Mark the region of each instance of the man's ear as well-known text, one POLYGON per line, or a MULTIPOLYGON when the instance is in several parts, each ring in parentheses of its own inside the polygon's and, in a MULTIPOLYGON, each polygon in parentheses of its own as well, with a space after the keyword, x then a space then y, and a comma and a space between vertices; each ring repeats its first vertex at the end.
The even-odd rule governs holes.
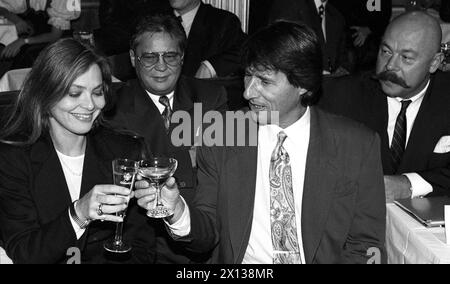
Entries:
POLYGON ((136 61, 136 56, 134 50, 130 49, 129 53, 130 55, 131 65, 132 63, 133 68, 136 68, 135 63, 136 65, 135 61, 136 63, 135 59, 136 61))
POLYGON ((296 89, 298 89, 300 96, 302 96, 309 92, 309 91, 303 88, 299 87, 296 89))
POLYGON ((429 73, 435 73, 441 65, 444 60, 445 57, 443 53, 441 52, 440 52, 436 54, 432 60, 429 71, 431 72, 429 73))

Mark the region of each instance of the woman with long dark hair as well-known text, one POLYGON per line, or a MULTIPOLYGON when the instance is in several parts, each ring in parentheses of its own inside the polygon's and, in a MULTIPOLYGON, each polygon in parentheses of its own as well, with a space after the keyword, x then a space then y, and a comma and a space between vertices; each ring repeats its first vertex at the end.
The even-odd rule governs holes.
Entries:
MULTIPOLYGON (((113 186, 111 161, 118 158, 141 159, 141 145, 137 139, 109 130, 102 121, 102 111, 110 102, 111 71, 107 61, 87 47, 72 39, 63 39, 45 48, 36 61, 19 95, 13 112, 0 132, 0 229, 7 254, 16 263, 63 263, 73 252, 73 248, 79 248, 82 262, 94 263, 105 262, 103 244, 114 232, 114 222, 124 222, 115 213, 124 210, 132 193, 126 188, 113 186)), ((133 235, 132 231, 145 222, 135 208, 130 208, 125 228, 129 228, 129 236, 133 235)), ((152 245, 151 233, 146 235, 150 242, 141 242, 140 247, 152 245)), ((145 257, 149 257, 149 248, 145 247, 145 257)))

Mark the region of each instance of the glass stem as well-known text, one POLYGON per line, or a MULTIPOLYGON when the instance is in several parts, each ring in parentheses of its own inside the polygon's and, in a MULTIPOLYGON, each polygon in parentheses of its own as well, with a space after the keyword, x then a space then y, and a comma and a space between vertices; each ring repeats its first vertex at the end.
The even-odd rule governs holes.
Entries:
POLYGON ((122 244, 122 238, 123 226, 123 222, 119 223, 117 223, 116 228, 116 230, 114 242, 117 246, 121 246, 122 244))
POLYGON ((161 202, 162 196, 161 198, 162 185, 158 185, 157 188, 157 205, 155 206, 159 207, 163 207, 162 200, 161 202))

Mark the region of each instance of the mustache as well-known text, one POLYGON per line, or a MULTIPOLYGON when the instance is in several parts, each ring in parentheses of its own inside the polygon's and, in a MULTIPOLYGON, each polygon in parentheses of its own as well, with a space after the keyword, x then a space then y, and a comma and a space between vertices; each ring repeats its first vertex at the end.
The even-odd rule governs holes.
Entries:
POLYGON ((381 81, 389 81, 406 89, 410 89, 411 88, 403 79, 399 77, 393 72, 387 71, 383 71, 385 72, 382 72, 373 76, 374 79, 381 81))

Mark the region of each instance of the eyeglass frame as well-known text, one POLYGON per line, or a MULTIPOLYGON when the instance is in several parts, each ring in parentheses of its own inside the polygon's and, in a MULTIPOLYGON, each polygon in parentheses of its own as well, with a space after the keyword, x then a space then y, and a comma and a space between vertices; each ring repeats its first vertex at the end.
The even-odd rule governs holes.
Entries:
POLYGON ((176 67, 180 65, 183 61, 184 57, 184 54, 182 53, 172 51, 169 51, 165 52, 156 52, 144 53, 144 55, 142 56, 136 56, 139 62, 144 68, 149 69, 153 67, 159 63, 161 58, 162 57, 165 64, 172 67, 176 67), (158 56, 158 60, 153 64, 148 66, 143 63, 142 58, 146 55, 155 55, 157 54, 158 56), (180 62, 174 65, 168 63, 164 56, 167 54, 175 54, 179 56, 180 56, 180 62))

